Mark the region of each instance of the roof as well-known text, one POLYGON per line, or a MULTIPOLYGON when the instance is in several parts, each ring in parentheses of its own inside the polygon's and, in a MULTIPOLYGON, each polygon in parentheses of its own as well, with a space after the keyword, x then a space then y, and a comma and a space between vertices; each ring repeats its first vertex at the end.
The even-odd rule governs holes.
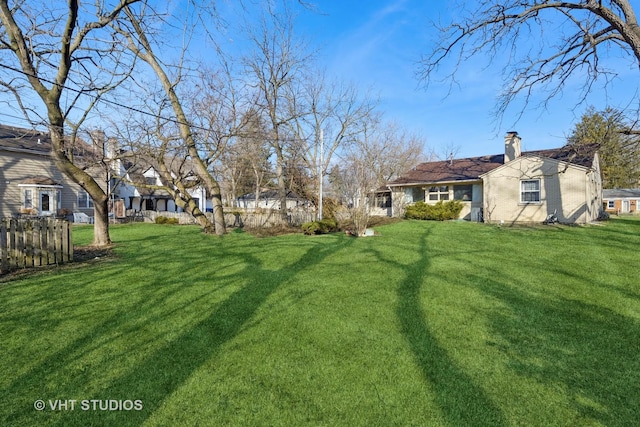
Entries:
MULTIPOLYGON (((387 185, 392 186, 397 186, 411 184, 465 181, 475 181, 480 180, 480 176, 504 165, 504 154, 492 155, 423 163, 420 164, 397 179, 387 185)), ((521 157, 530 156, 549 158, 589 168, 592 166, 595 154, 599 146, 595 144, 575 146, 566 145, 558 149, 542 150, 523 152, 521 157)))
POLYGON ((490 171, 500 166, 504 163, 504 155, 494 155, 492 156, 486 156, 422 163, 417 166, 389 184, 390 185, 397 185, 417 183, 460 181, 478 180, 480 175, 490 171))
POLYGON ((635 189, 603 189, 603 199, 628 198, 640 198, 640 187, 635 189))
POLYGON ((51 141, 48 133, 45 133, 33 130, 23 129, 0 124, 0 149, 37 151, 46 154, 50 153, 51 147, 51 141))
MULTIPOLYGON (((0 150, 27 152, 48 156, 51 152, 52 144, 50 136, 48 132, 19 128, 0 124, 0 150)), ((73 151, 76 156, 84 156, 95 152, 94 147, 88 144, 78 136, 74 142, 73 151)))
POLYGON ((19 182, 19 185, 30 185, 51 186, 57 186, 61 185, 52 179, 52 178, 44 176, 32 176, 24 179, 19 182))

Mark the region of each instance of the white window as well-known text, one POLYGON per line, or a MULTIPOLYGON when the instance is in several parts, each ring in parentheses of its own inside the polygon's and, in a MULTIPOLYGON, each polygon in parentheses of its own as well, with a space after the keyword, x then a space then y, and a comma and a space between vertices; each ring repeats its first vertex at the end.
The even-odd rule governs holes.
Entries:
POLYGON ((86 191, 82 190, 80 190, 78 194, 78 207, 82 209, 83 208, 93 208, 94 206, 93 201, 86 191))
POLYGON ((521 180, 521 203, 537 203, 541 201, 540 192, 540 179, 534 180, 521 180))
POLYGON ((27 209, 33 208, 33 201, 32 194, 33 194, 31 189, 25 189, 23 193, 24 197, 23 198, 23 207, 27 209))
POLYGON ((447 186, 435 186, 429 188, 429 200, 432 201, 445 200, 449 200, 449 187, 447 186))
POLYGON ((615 207, 615 202, 614 200, 610 200, 609 199, 607 208, 610 209, 614 209, 615 207))

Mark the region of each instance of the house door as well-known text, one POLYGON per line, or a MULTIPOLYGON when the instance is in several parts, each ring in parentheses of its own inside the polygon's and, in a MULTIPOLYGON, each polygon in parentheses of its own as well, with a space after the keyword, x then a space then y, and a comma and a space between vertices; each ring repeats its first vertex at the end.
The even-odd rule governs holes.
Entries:
POLYGON ((40 215, 51 215, 53 211, 53 206, 52 193, 49 191, 40 191, 40 215))
POLYGON ((629 200, 624 200, 622 206, 622 211, 623 213, 627 213, 630 212, 630 204, 629 200))

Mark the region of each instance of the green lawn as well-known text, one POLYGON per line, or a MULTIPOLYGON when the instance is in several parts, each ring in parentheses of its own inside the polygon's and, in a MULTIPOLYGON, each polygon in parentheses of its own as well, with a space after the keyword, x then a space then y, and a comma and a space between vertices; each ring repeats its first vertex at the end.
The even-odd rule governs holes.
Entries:
MULTIPOLYGON (((0 284, 0 426, 124 426, 128 425, 335 426, 628 426, 640 423, 640 219, 614 219, 604 226, 507 228, 462 222, 405 222, 379 227, 380 236, 356 239, 345 235, 256 237, 234 232, 221 238, 203 235, 196 227, 143 224, 112 227, 116 257, 62 267, 0 284), (100 404, 131 406, 136 399, 142 410, 100 410, 100 404), (66 400, 66 410, 51 410, 58 400, 66 400), (37 400, 44 400, 45 410, 33 409, 37 400)), ((87 243, 91 237, 91 227, 74 228, 75 243, 87 243)))

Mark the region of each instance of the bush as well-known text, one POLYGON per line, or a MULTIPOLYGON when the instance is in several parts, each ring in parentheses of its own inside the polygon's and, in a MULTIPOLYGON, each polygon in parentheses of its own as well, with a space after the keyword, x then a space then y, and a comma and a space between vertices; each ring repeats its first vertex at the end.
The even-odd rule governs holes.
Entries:
POLYGON ((432 220, 438 220, 440 221, 458 219, 463 207, 462 202, 453 200, 448 202, 440 201, 433 205, 430 205, 424 202, 418 202, 413 205, 406 208, 405 218, 409 219, 432 220))
POLYGON ((175 225, 180 223, 179 222, 178 218, 169 218, 162 216, 158 216, 157 218, 156 216, 155 223, 158 224, 171 224, 175 225))
POLYGON ((429 210, 429 206, 424 202, 417 202, 414 204, 406 207, 405 218, 410 219, 417 219, 424 220, 428 219, 429 210))
POLYGON ((333 219, 324 219, 320 221, 315 221, 304 223, 302 226, 303 233, 307 235, 321 234, 325 234, 333 232, 338 231, 338 227, 337 222, 333 219))

